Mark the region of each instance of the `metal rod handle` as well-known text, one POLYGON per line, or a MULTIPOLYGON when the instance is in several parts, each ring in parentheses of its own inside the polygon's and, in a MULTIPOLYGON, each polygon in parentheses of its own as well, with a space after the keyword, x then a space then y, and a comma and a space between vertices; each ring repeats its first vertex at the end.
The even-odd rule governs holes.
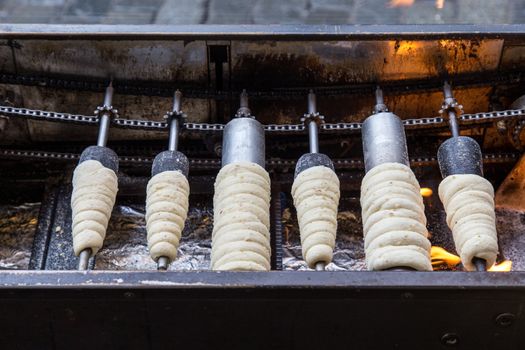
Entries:
POLYGON ((104 113, 100 118, 99 130, 98 135, 97 142, 97 146, 105 147, 106 146, 109 134, 110 120, 108 113, 104 113))
POLYGON ((309 135, 309 145, 310 153, 319 153, 318 127, 316 121, 314 121, 309 121, 308 125, 309 135))
POLYGON ((169 141, 168 150, 173 151, 177 151, 178 146, 179 132, 179 123, 177 119, 178 118, 175 118, 171 117, 169 121, 169 141))
POLYGON ((164 271, 168 269, 170 262, 168 257, 162 256, 158 258, 157 265, 157 269, 160 270, 164 271))
POLYGON ((456 116, 455 112, 451 110, 448 111, 449 123, 449 127, 454 138, 459 137, 460 133, 459 132, 459 125, 456 116))
MULTIPOLYGON (((177 151, 178 146, 179 134, 179 122, 178 118, 171 117, 168 121, 169 125, 169 139, 168 150, 173 151, 177 151)), ((173 112, 177 113, 181 113, 181 105, 182 93, 177 89, 174 94, 173 112)))
POLYGON ((374 108, 374 112, 375 114, 388 111, 387 107, 384 102, 384 98, 382 89, 378 86, 377 87, 375 93, 376 104, 374 108))
POLYGON ((312 119, 317 112, 316 94, 311 89, 308 96, 308 113, 310 117, 306 119, 307 127, 308 125, 309 143, 309 147, 310 153, 319 153, 318 129, 317 123, 312 119))
POLYGON ((308 113, 311 114, 315 114, 317 111, 316 96, 313 91, 314 90, 310 90, 308 96, 308 113))
POLYGON ((317 271, 324 271, 325 269, 325 263, 323 262, 318 262, 317 264, 316 262, 315 269, 317 271))
POLYGON ((88 269, 89 261, 92 252, 93 251, 89 248, 82 250, 79 256, 79 261, 78 270, 86 270, 88 269))
POLYGON ((174 94, 174 98, 173 111, 177 113, 180 113, 181 111, 181 105, 182 93, 178 90, 176 90, 174 94))
POLYGON ((474 257, 472 262, 475 266, 477 271, 479 272, 483 272, 487 271, 486 268, 486 262, 484 259, 480 258, 474 257))
POLYGON ((454 105, 455 100, 454 99, 452 89, 450 84, 445 80, 443 89, 445 105, 449 105, 448 115, 449 127, 451 131, 453 137, 459 137, 459 126, 455 112, 451 106, 457 105, 457 103, 454 105))
MULTIPOLYGON (((97 146, 105 147, 106 146, 109 134, 110 122, 110 117, 108 112, 106 112, 101 115, 100 120, 98 136, 97 141, 97 146)), ((112 107, 112 101, 114 90, 112 86, 112 82, 111 80, 105 92, 104 103, 104 107, 112 107)))

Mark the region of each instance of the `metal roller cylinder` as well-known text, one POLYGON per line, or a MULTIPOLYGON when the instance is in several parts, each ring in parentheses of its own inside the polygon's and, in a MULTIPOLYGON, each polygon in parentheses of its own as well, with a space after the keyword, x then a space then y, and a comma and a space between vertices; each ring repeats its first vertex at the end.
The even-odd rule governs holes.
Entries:
POLYGON ((365 171, 367 172, 376 166, 386 163, 400 163, 409 166, 409 160, 404 127, 401 119, 394 114, 389 112, 383 112, 372 115, 365 120, 362 127, 363 149, 364 153, 365 171))
POLYGON ((472 138, 464 136, 460 136, 451 138, 442 143, 438 150, 438 161, 442 177, 445 178, 450 175, 463 174, 473 174, 483 176, 482 159, 482 153, 479 144, 472 138))
POLYGON ((308 153, 301 156, 298 161, 296 165, 294 177, 295 178, 303 171, 316 166, 324 166, 331 169, 331 170, 335 171, 334 168, 333 163, 330 158, 326 155, 321 153, 308 153))
POLYGON ((264 129, 261 123, 251 118, 244 117, 231 120, 225 127, 223 135, 222 152, 222 166, 233 163, 242 162, 250 162, 255 163, 265 168, 265 140, 264 129))
POLYGON ((118 173, 119 162, 117 154, 112 150, 106 147, 98 146, 90 146, 85 149, 82 153, 79 160, 79 164, 85 161, 90 160, 95 160, 100 162, 103 166, 112 170, 116 173, 118 173))
POLYGON ((178 171, 182 173, 187 178, 189 171, 189 162, 187 157, 183 153, 176 151, 172 151, 168 150, 160 153, 156 156, 153 162, 152 171, 152 176, 154 176, 165 171, 178 171))

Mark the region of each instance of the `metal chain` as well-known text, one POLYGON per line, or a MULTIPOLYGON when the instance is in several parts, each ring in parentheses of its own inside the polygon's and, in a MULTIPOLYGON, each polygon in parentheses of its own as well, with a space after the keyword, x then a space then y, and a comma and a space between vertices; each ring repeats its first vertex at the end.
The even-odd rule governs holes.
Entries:
MULTIPOLYGON (((8 106, 0 106, 0 114, 13 117, 18 117, 37 120, 43 120, 53 122, 68 122, 87 125, 94 125, 98 124, 98 117, 46 111, 12 107, 8 106)), ((525 117, 525 109, 510 110, 468 114, 462 114, 458 119, 465 124, 476 124, 488 122, 495 122, 501 120, 521 118, 525 117)), ((113 122, 113 126, 121 128, 141 130, 148 130, 167 131, 167 123, 147 120, 115 119, 113 122)), ((404 125, 409 129, 416 129, 424 127, 447 127, 446 121, 441 117, 410 119, 403 120, 404 125)), ((264 126, 266 132, 287 133, 295 133, 302 132, 306 129, 303 124, 269 124, 264 126)), ((361 129, 362 123, 356 122, 354 123, 328 123, 322 124, 320 129, 326 132, 341 131, 357 131, 361 129)), ((183 128, 190 131, 209 132, 221 132, 224 128, 225 124, 193 123, 185 123, 183 128)))
MULTIPOLYGON (((79 154, 73 153, 50 152, 42 151, 22 150, 0 149, 0 158, 48 159, 51 160, 65 160, 70 161, 79 159, 79 154)), ((520 155, 519 153, 488 153, 483 155, 483 159, 485 163, 498 163, 513 162, 517 160, 520 155)), ((362 159, 352 158, 334 159, 333 162, 335 167, 339 169, 361 169, 365 167, 362 159)), ((194 158, 190 160, 190 167, 198 169, 218 169, 221 165, 221 159, 196 159, 194 158)), ((151 165, 154 157, 132 156, 119 156, 119 163, 129 165, 151 165)), ((286 159, 270 159, 266 161, 266 165, 273 168, 278 167, 278 168, 293 167, 296 165, 296 160, 286 159)), ((414 157, 410 159, 411 166, 431 166, 437 164, 437 157, 414 157)))

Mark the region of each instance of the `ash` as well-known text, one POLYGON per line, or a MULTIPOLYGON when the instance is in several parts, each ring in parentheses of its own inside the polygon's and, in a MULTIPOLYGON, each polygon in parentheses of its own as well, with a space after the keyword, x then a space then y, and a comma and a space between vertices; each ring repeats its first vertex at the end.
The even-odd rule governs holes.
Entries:
MULTIPOLYGON (((95 270, 156 270, 156 264, 149 255, 147 244, 147 235, 145 221, 145 205, 116 205, 112 214, 103 248, 96 255, 95 270)), ((170 264, 169 270, 209 270, 211 249, 211 236, 213 225, 213 211, 210 203, 196 203, 190 200, 190 206, 184 230, 181 239, 177 259, 170 264)))
MULTIPOLYGON (((332 263, 328 264, 325 269, 330 271, 345 270, 353 270, 357 271, 366 270, 362 226, 359 206, 341 211, 341 209, 338 214, 338 226, 336 242, 332 263)), ((296 213, 292 204, 283 211, 283 264, 283 270, 310 270, 302 257, 300 236, 296 213)))
POLYGON ((40 203, 26 203, 21 205, 6 205, 0 206, 0 269, 28 269, 30 260, 34 236, 38 220, 38 216, 40 207, 40 203))

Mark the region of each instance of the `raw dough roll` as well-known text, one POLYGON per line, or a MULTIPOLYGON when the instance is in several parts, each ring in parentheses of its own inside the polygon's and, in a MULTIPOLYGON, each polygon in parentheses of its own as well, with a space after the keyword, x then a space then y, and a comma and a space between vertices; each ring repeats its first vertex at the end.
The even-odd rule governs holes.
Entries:
POLYGON ((212 236, 211 266, 213 270, 254 271, 270 271, 270 258, 271 254, 269 226, 270 190, 270 179, 266 170, 257 164, 246 162, 230 163, 222 168, 216 178, 214 200, 214 226, 212 236))
POLYGON ((469 271, 477 270, 472 262, 474 257, 483 258, 486 262, 487 269, 491 267, 495 262, 498 251, 497 235, 495 219, 494 198, 494 190, 492 184, 482 176, 471 174, 448 175, 441 183, 439 187, 439 196, 444 206, 447 216, 447 223, 452 231, 457 251, 460 256, 463 266, 469 271))
POLYGON ((338 177, 332 169, 324 166, 315 166, 302 171, 296 178, 292 186, 292 194, 297 212, 301 238, 303 257, 310 268, 315 268, 316 263, 321 262, 327 264, 332 261, 333 249, 335 245, 337 226, 337 214, 340 195, 340 185, 338 177))
POLYGON ((177 256, 177 251, 187 215, 189 202, 189 184, 187 179, 180 171, 164 171, 153 176, 148 183, 147 187, 146 210, 146 223, 148 247, 153 260, 157 261, 160 256, 168 257, 170 261, 174 261, 177 256))
POLYGON ((118 188, 118 181, 117 176, 114 171, 103 166, 99 161, 93 160, 87 160, 79 164, 75 170, 73 176, 73 189, 71 201, 72 211, 72 225, 73 245, 74 251, 77 256, 85 249, 90 248, 92 251, 92 255, 96 254, 103 244, 107 227, 115 201, 118 188))
POLYGON ((417 270, 428 271, 432 270, 430 255, 431 245, 429 241, 423 202, 418 181, 409 167, 399 163, 384 163, 373 168, 364 177, 361 187, 361 200, 363 228, 365 243, 366 262, 369 270, 383 270, 398 267, 410 267, 417 270))

